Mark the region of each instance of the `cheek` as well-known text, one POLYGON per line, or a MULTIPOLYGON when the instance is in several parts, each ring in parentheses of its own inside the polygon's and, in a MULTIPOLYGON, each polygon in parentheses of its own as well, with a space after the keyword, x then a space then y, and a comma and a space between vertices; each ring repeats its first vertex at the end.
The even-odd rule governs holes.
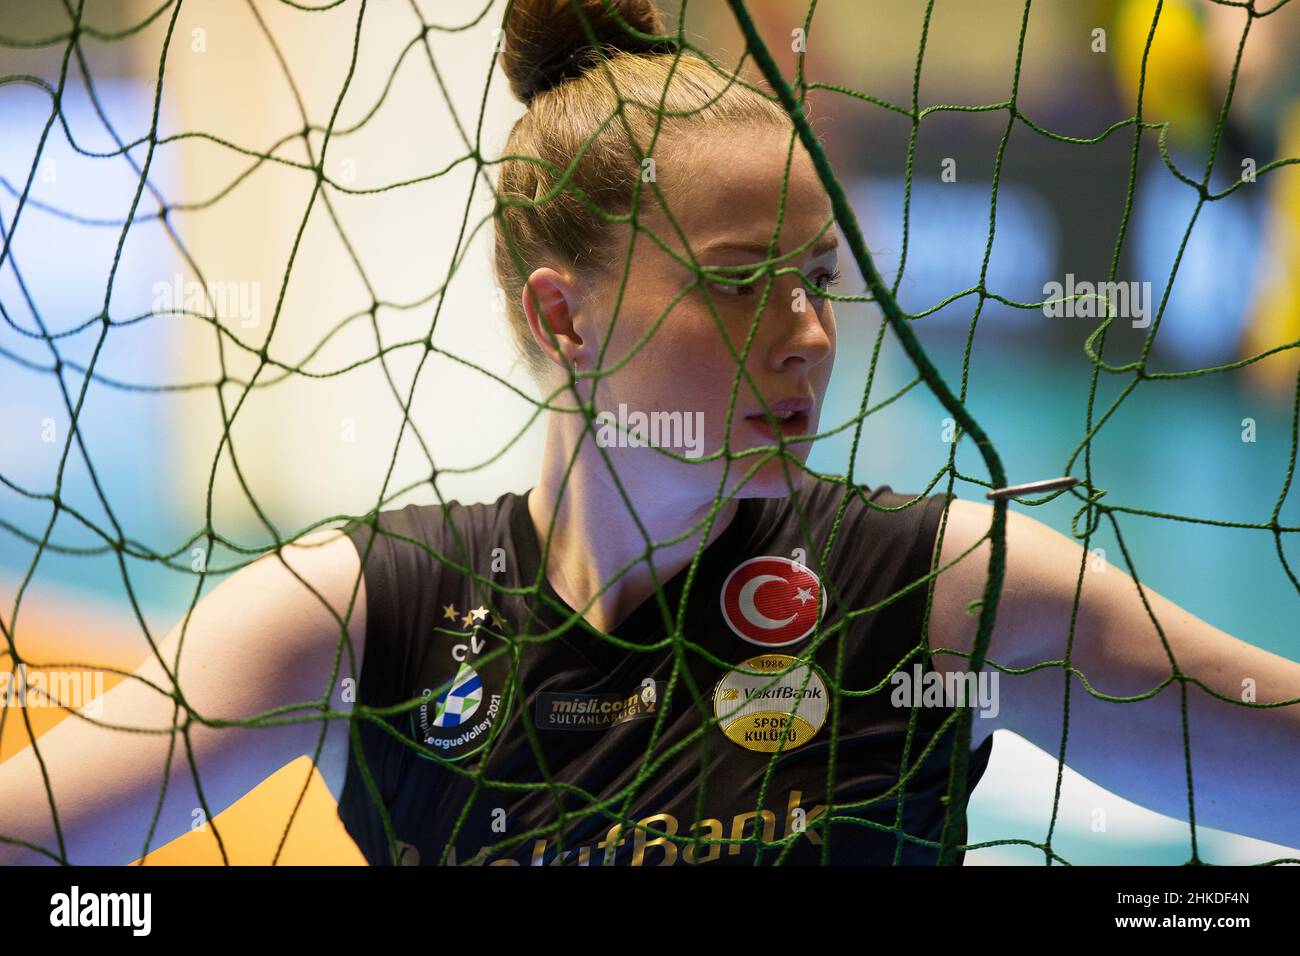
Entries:
POLYGON ((744 346, 745 331, 732 328, 736 323, 728 320, 727 314, 720 305, 716 321, 706 305, 690 295, 678 304, 666 318, 656 333, 656 350, 666 354, 675 368, 693 379, 706 377, 714 379, 721 374, 729 379, 735 373, 736 359, 724 338, 725 333, 730 340, 737 355, 744 346))
POLYGON ((606 369, 624 363, 615 371, 608 372, 601 385, 606 401, 615 404, 620 401, 641 410, 703 411, 711 415, 718 382, 722 380, 723 404, 725 410, 725 382, 729 382, 735 365, 707 315, 701 321, 689 314, 683 302, 654 327, 660 316, 659 310, 626 310, 618 317, 603 364, 606 369))

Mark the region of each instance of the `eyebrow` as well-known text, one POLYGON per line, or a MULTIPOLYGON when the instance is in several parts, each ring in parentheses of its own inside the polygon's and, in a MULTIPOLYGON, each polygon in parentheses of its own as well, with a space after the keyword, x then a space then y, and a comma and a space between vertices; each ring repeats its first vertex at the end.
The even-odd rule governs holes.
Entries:
MULTIPOLYGON (((762 241, 736 240, 724 238, 701 246, 698 251, 700 254, 727 249, 756 253, 762 258, 767 258, 769 243, 762 241)), ((829 231, 814 243, 808 251, 810 255, 815 257, 839 248, 839 239, 835 232, 829 231)), ((781 253, 778 246, 777 259, 783 259, 787 256, 781 253)))

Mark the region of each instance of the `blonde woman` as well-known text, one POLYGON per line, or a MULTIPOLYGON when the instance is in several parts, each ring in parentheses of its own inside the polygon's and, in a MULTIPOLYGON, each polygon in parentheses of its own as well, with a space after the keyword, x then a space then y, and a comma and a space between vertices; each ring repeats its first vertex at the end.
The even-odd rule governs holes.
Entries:
MULTIPOLYGON (((946 496, 919 497, 817 477, 802 469, 818 427, 837 348, 834 308, 825 293, 841 268, 829 199, 777 103, 676 46, 650 0, 619 1, 520 0, 507 13, 501 67, 528 110, 511 131, 499 169, 496 271, 508 295, 510 328, 544 395, 555 395, 535 486, 487 503, 395 508, 259 560, 221 584, 189 619, 179 680, 187 705, 208 718, 243 719, 281 707, 306 720, 259 729, 190 727, 206 799, 216 813, 295 756, 316 753, 345 825, 370 863, 644 865, 932 863, 967 839, 957 807, 945 834, 956 699, 934 693, 931 675, 964 677, 988 563, 989 506, 953 499, 939 548, 946 496), (359 704, 394 712, 322 727, 322 713, 354 712, 337 688, 359 676, 359 704), (938 566, 929 609, 925 579, 938 566)), ((1179 669, 1231 700, 1253 679, 1260 703, 1300 699, 1300 666, 1234 639, 1112 569, 1087 576, 1068 655, 1097 693, 1143 696, 1179 669)), ((1007 728, 1054 754, 1061 746, 1065 683, 1060 665, 1010 673, 1065 658, 1082 551, 1076 542, 1015 512, 1007 520, 1008 564, 987 659, 1002 667, 997 700, 976 702, 964 790, 969 796, 988 764, 994 729, 1007 728)), ((1300 842, 1300 707, 1253 709, 1221 701, 1193 683, 1186 690, 1197 822, 1291 845, 1300 842)), ((69 719, 39 740, 60 812, 62 845, 75 863, 125 863, 139 856, 155 810, 168 737, 124 734, 69 719)), ((1071 678, 1067 763, 1096 782, 1153 810, 1188 818, 1188 770, 1178 683, 1139 703, 1102 702, 1071 678)), ((0 834, 50 849, 59 845, 31 749, 0 766, 0 834)), ((176 702, 132 680, 106 695, 105 724, 168 727, 176 702)), ((198 800, 183 752, 176 754, 153 845, 186 831, 198 800)), ((0 862, 49 862, 55 857, 3 842, 0 862)), ((151 664, 139 676, 167 688, 171 678, 151 664)), ((181 626, 163 644, 173 654, 181 626)))

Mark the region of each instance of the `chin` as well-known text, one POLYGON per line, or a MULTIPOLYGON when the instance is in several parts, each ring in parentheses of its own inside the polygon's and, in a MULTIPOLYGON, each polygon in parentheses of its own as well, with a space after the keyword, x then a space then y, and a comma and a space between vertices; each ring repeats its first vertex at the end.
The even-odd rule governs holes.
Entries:
MULTIPOLYGON (((736 497, 745 498, 783 498, 791 496, 792 487, 797 489, 803 478, 804 473, 801 466, 806 462, 806 452, 800 453, 790 450, 791 461, 773 457, 752 475, 738 492, 736 497)), ((735 464, 739 465, 749 459, 743 459, 735 464)))

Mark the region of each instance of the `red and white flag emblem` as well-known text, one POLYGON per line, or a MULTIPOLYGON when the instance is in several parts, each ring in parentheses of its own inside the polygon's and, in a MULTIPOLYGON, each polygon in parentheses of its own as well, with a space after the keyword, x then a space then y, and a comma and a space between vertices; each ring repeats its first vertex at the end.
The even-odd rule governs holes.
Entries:
POLYGON ((730 573, 723 585, 720 597, 722 615, 732 630, 744 640, 767 649, 794 644, 810 635, 823 615, 824 605, 820 581, 810 569, 788 558, 772 556, 761 556, 745 561, 730 573))

